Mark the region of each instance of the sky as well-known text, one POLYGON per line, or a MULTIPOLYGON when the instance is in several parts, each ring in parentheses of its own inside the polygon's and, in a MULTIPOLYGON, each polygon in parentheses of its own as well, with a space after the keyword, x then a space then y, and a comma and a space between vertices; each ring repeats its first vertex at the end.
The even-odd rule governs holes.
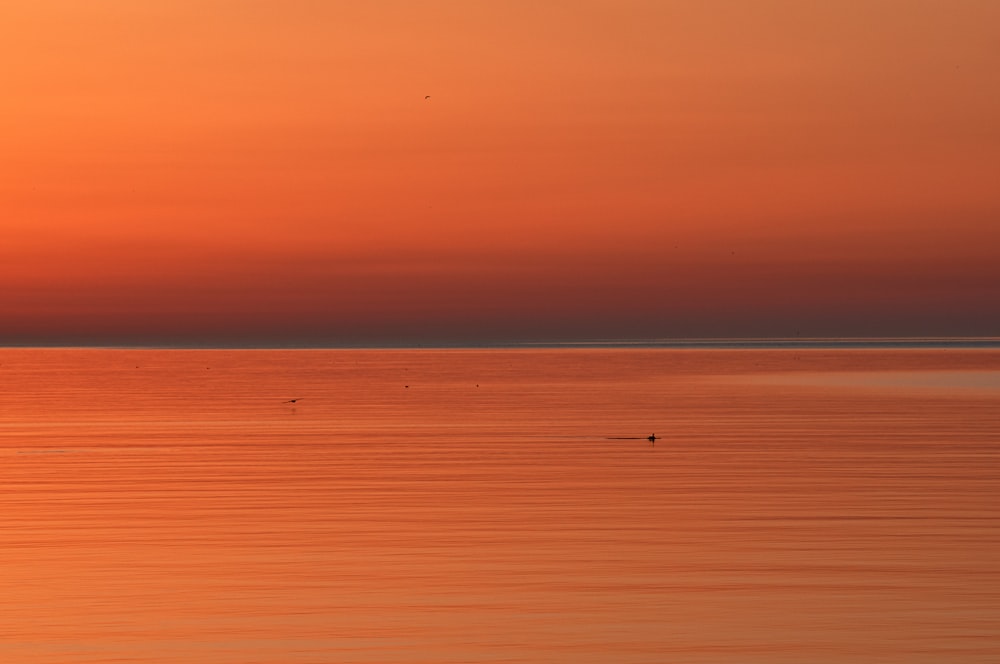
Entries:
POLYGON ((0 344, 410 345, 719 337, 1000 336, 1000 4, 991 0, 738 0, 5 0, 0 12, 0 344))

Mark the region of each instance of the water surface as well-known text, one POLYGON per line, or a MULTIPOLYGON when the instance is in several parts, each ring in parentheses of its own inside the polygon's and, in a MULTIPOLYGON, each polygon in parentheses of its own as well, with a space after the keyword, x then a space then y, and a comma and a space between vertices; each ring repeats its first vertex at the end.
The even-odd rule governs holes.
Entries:
POLYGON ((994 349, 633 349, 242 351, 7 349, 0 354, 0 660, 13 663, 320 662, 994 662, 1000 658, 1000 351, 994 349))

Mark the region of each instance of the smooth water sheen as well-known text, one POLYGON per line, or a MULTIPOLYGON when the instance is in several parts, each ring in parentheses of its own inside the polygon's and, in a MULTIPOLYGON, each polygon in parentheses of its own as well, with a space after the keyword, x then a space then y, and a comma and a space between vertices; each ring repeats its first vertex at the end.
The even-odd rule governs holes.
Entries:
POLYGON ((9 349, 0 351, 0 661, 10 664, 88 663, 551 662, 594 663, 1000 662, 1000 350, 665 350, 661 349, 236 351, 9 349))

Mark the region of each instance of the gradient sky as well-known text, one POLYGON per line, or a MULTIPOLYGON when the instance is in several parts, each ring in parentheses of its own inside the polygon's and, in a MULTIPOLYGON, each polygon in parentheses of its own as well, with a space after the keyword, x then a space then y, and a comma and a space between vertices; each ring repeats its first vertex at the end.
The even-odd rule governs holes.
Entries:
POLYGON ((992 1, 367 0, 6 0, 0 14, 0 343, 419 344, 626 338, 875 335, 1000 335, 1000 3, 992 1))

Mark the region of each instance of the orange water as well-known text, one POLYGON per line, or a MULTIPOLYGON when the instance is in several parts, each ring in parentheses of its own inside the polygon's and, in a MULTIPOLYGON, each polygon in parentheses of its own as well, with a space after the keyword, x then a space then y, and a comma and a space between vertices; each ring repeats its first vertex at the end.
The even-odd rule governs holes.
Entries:
POLYGON ((0 657, 6 663, 174 662, 251 663, 381 662, 1000 662, 1000 350, 719 350, 235 351, 8 349, 0 352, 0 657))

